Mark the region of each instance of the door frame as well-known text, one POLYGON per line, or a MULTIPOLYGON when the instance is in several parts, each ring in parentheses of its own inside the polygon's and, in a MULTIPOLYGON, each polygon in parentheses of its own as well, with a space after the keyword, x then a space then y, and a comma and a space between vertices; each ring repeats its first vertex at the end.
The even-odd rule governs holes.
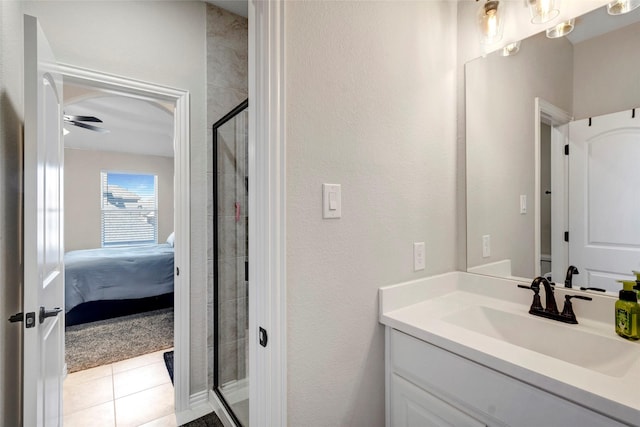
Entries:
POLYGON ((67 64, 58 64, 56 68, 64 77, 64 81, 87 86, 110 93, 152 101, 161 101, 173 104, 175 108, 174 113, 174 229, 176 237, 175 241, 174 276, 174 374, 175 414, 190 410, 190 274, 191 270, 190 259, 190 128, 190 95, 188 91, 168 87, 78 67, 67 64))
POLYGON ((249 140, 248 144, 249 174, 249 266, 249 333, 250 423, 251 427, 270 426, 287 427, 287 367, 286 226, 286 129, 285 104, 285 0, 266 1, 258 0, 249 0, 249 140), (259 345, 259 328, 264 328, 268 336, 267 346, 259 345))
POLYGON ((564 153, 564 147, 568 142, 568 127, 564 126, 574 118, 569 113, 541 98, 536 97, 534 113, 535 117, 534 150, 535 164, 534 173, 535 177, 534 200, 535 207, 534 220, 534 271, 536 277, 540 275, 541 247, 541 211, 540 207, 541 199, 541 133, 540 126, 543 122, 551 127, 551 146, 552 202, 552 224, 557 224, 552 229, 552 269, 554 282, 561 279, 557 275, 566 269, 568 262, 568 246, 558 232, 554 233, 557 229, 568 230, 568 199, 567 195, 568 181, 568 162, 564 153), (561 200, 560 204, 553 204, 554 199, 561 200))

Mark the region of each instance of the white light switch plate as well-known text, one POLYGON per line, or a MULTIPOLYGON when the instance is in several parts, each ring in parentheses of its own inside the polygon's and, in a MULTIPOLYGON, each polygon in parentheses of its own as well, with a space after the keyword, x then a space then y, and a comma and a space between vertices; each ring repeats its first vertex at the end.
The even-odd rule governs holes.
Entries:
POLYGON ((414 245, 414 271, 424 270, 426 265, 425 254, 425 242, 415 242, 414 245))
POLYGON ((323 186, 323 218, 327 219, 340 218, 341 216, 341 184, 328 184, 324 183, 323 186))
POLYGON ((520 214, 526 214, 527 212, 527 196, 525 195, 520 195, 520 214))
POLYGON ((483 235, 482 238, 482 258, 486 258, 490 257, 491 253, 491 244, 490 235, 483 235))

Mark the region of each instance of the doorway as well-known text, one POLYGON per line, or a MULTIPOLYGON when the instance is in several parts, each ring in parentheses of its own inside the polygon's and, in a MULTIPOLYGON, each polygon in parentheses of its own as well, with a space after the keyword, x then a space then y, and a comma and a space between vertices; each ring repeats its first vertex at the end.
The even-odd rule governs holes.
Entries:
POLYGON ((568 123, 572 118, 569 113, 540 98, 535 98, 535 107, 535 228, 534 234, 535 250, 535 276, 545 275, 555 282, 559 282, 565 279, 563 275, 568 265, 568 246, 564 239, 564 232, 567 228, 568 202, 567 192, 568 178, 568 164, 565 153, 565 146, 568 142, 568 123))
MULTIPOLYGON (((162 331, 162 335, 170 334, 173 342, 173 357, 166 355, 172 347, 161 343, 162 349, 143 349, 143 355, 125 362, 110 363, 94 370, 79 371, 86 376, 96 375, 112 383, 112 412, 117 405, 115 393, 123 393, 128 396, 153 388, 162 388, 164 406, 156 415, 169 415, 175 420, 174 414, 187 409, 189 401, 189 277, 190 265, 189 168, 188 129, 189 117, 187 92, 68 66, 58 66, 64 76, 65 89, 70 88, 76 102, 65 103, 65 113, 68 119, 93 126, 110 130, 106 119, 103 123, 81 120, 83 105, 101 96, 102 101, 117 97, 134 106, 129 113, 134 117, 145 107, 168 120, 168 125, 163 128, 168 141, 153 157, 158 172, 154 173, 148 163, 142 168, 135 161, 142 153, 109 153, 106 149, 98 155, 103 165, 107 156, 115 157, 111 166, 100 166, 97 179, 83 184, 92 186, 100 195, 92 199, 100 208, 98 213, 100 233, 97 245, 102 249, 112 249, 124 242, 119 231, 134 223, 143 223, 137 230, 127 234, 147 245, 136 246, 136 251, 142 248, 161 251, 162 255, 150 253, 149 258, 162 273, 153 286, 160 285, 160 290, 144 291, 137 285, 132 298, 124 298, 114 305, 111 296, 103 292, 108 301, 93 302, 99 305, 88 308, 89 315, 127 315, 119 318, 128 320, 139 342, 143 336, 153 344, 148 335, 155 333, 150 325, 155 322, 162 331), (156 384, 142 384, 138 381, 125 381, 139 384, 133 388, 122 384, 120 392, 116 391, 116 377, 123 368, 135 372, 156 384), (132 188, 141 185, 148 183, 146 193, 134 200, 132 188), (130 163, 116 163, 127 156, 130 163), (166 258, 168 252, 172 252, 171 265, 166 258), (173 387, 168 374, 172 367, 173 387), (152 321, 144 317, 150 314, 155 316, 152 321), (132 208, 132 212, 115 207, 132 208), (167 293, 168 286, 175 290, 167 293), (171 279, 171 286, 164 279, 171 279)), ((87 132, 66 120, 65 126, 70 133, 87 132)), ((148 408, 150 412, 145 422, 162 418, 153 414, 153 408, 148 408)), ((76 158, 82 147, 68 147, 76 158)), ((140 403, 131 405, 140 414, 140 403)), ((100 115, 109 116, 107 107, 100 115)), ((67 226, 76 227, 77 221, 67 226)), ((100 318, 97 323, 109 320, 100 318)), ((129 140, 125 145, 134 146, 129 140)))

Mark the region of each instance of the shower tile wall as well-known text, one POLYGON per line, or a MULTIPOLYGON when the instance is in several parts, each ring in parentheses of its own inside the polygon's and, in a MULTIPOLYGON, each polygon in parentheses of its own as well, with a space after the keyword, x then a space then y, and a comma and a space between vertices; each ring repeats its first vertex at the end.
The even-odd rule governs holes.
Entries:
MULTIPOLYGON (((208 303, 207 308, 209 329, 207 346, 208 352, 208 385, 213 386, 213 326, 215 311, 213 305, 213 279, 215 254, 213 254, 213 222, 217 214, 213 212, 213 186, 212 135, 211 126, 241 102, 248 97, 248 20, 212 5, 207 4, 207 121, 208 148, 208 219, 207 223, 209 228, 208 241, 208 303)), ((242 270, 233 259, 226 259, 219 265, 226 277, 237 277, 237 271, 244 273, 244 261, 242 261, 242 270)), ((240 292, 234 287, 227 289, 224 298, 230 305, 241 306, 246 293, 240 292)), ((228 352, 228 356, 234 356, 244 344, 244 340, 235 339, 223 346, 222 350, 228 352)), ((223 376, 234 376, 239 373, 237 365, 228 367, 229 371, 223 376)), ((224 313, 228 315, 244 315, 236 309, 224 313)), ((220 331, 227 334, 231 331, 220 331)))
POLYGON ((219 303, 217 308, 220 350, 220 385, 244 378, 246 372, 245 359, 247 318, 247 284, 245 263, 248 255, 247 232, 247 210, 248 196, 246 184, 247 161, 246 152, 247 113, 245 111, 219 129, 218 136, 218 183, 219 199, 217 217, 219 231, 217 262, 219 278, 219 303))

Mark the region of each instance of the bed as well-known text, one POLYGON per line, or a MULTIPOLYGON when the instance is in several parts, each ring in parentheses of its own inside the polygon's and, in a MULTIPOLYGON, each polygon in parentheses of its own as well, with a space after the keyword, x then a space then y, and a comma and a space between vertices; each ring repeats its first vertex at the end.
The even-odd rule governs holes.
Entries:
POLYGON ((144 311, 149 309, 148 304, 165 306, 173 301, 174 271, 174 248, 169 242, 155 245, 117 247, 71 251, 65 254, 65 308, 67 325, 82 323, 103 318, 126 314, 132 311, 144 311))

